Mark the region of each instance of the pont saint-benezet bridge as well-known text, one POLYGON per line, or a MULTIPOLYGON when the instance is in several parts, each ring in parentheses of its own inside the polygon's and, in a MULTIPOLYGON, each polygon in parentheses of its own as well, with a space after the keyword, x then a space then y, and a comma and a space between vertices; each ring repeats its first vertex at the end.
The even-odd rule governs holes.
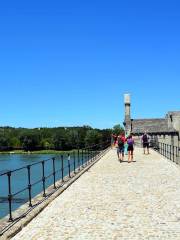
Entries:
POLYGON ((139 239, 180 239, 180 144, 180 111, 171 111, 166 114, 165 118, 143 119, 133 119, 131 116, 131 103, 129 94, 124 94, 125 114, 124 123, 126 135, 132 133, 135 141, 134 161, 128 165, 126 154, 124 160, 121 164, 117 158, 116 148, 111 146, 109 141, 96 145, 74 151, 70 154, 55 157, 35 163, 10 171, 4 171, 0 176, 0 182, 2 178, 6 179, 4 186, 6 195, 2 196, 7 200, 8 214, 0 222, 0 239, 7 239, 65 239, 127 239, 132 240, 139 239), (151 136, 150 146, 151 144, 150 155, 143 154, 141 143, 141 136, 146 131, 151 136), (20 187, 17 192, 13 192, 13 181, 18 171, 24 171, 25 173, 21 180, 20 187), (35 194, 32 189, 40 184, 42 191, 39 195, 35 194), (24 203, 18 205, 18 200, 25 199, 24 203), (37 171, 36 178, 32 175, 33 171, 37 171))

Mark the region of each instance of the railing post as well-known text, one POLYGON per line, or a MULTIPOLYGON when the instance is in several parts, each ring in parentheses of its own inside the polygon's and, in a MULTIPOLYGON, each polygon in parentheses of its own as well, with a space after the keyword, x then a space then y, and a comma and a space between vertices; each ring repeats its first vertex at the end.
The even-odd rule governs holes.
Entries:
POLYGON ((87 166, 88 162, 87 164, 87 149, 85 147, 84 152, 85 165, 87 166))
POLYGON ((78 167, 80 171, 80 160, 79 147, 78 148, 78 167))
POLYGON ((165 146, 165 157, 167 157, 166 147, 166 143, 165 146))
POLYGON ((77 172, 75 171, 76 169, 76 164, 75 151, 73 151, 73 157, 74 169, 74 174, 77 172))
POLYGON ((30 169, 30 165, 27 166, 28 174, 28 185, 29 199, 29 207, 32 207, 32 204, 31 199, 32 201, 31 190, 32 186, 31 185, 31 178, 30 169))
POLYGON ((61 155, 61 175, 62 183, 64 180, 64 162, 63 155, 61 155))
POLYGON ((53 164, 53 177, 54 189, 56 189, 56 178, 55 165, 55 158, 54 157, 52 158, 53 164))
POLYGON ((88 162, 89 164, 90 157, 89 148, 87 149, 88 151, 88 162))
POLYGON ((89 161, 92 162, 91 155, 91 148, 89 148, 89 161))
POLYGON ((164 142, 163 144, 163 157, 164 155, 164 142))
MULTIPOLYGON (((178 159, 178 147, 176 147, 176 163, 178 159)), ((179 162, 178 161, 178 163, 179 163, 179 162)))
POLYGON ((97 154, 97 150, 95 148, 95 154, 94 152, 95 156, 94 157, 96 161, 97 154))
POLYGON ((94 161, 94 152, 92 147, 92 161, 94 161))
POLYGON ((42 162, 42 175, 43 189, 43 197, 46 197, 45 186, 45 171, 44 166, 45 162, 43 160, 42 162))
POLYGON ((70 157, 71 159, 70 154, 68 154, 68 168, 69 178, 71 178, 70 169, 70 157))
POLYGON ((167 143, 167 157, 169 160, 169 145, 167 143))
POLYGON ((170 160, 172 160, 172 146, 170 144, 170 160))
POLYGON ((93 161, 92 156, 92 147, 90 150, 90 155, 91 163, 93 161))
POLYGON ((81 158, 82 162, 82 168, 84 163, 83 162, 84 153, 83 155, 83 150, 82 148, 81 154, 82 154, 81 158))
POLYGON ((12 200, 11 185, 11 172, 10 170, 7 174, 8 178, 8 195, 9 209, 9 221, 12 222, 13 221, 12 214, 12 200))
POLYGON ((93 151, 93 161, 95 161, 95 148, 93 151))

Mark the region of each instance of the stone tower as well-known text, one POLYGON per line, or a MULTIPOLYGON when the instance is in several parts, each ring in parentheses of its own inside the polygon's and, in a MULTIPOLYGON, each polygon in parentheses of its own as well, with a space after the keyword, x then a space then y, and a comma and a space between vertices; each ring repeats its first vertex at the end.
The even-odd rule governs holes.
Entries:
POLYGON ((131 105, 130 100, 130 94, 124 94, 124 98, 125 110, 125 117, 124 121, 125 131, 126 134, 129 134, 131 130, 131 116, 130 109, 131 105))

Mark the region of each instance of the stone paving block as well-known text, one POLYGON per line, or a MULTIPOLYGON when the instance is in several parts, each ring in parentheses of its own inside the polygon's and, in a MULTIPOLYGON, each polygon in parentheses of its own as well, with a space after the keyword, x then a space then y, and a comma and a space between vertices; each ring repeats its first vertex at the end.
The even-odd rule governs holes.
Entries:
POLYGON ((144 155, 141 148, 135 148, 135 162, 128 164, 126 155, 126 162, 120 163, 117 159, 116 150, 112 149, 98 162, 67 189, 25 227, 12 239, 17 240, 31 240, 29 239, 37 240, 65 239, 78 240, 106 240, 110 239, 117 240, 154 240, 158 239, 167 240, 180 240, 180 168, 157 153, 152 150, 150 155, 144 155))

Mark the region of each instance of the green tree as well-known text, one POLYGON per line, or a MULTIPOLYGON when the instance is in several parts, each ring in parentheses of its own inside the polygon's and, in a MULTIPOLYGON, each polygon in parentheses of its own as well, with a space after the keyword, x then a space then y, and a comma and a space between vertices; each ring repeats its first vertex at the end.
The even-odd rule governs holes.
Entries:
POLYGON ((22 147, 25 149, 23 150, 29 151, 38 149, 39 146, 40 148, 40 138, 38 133, 30 132, 24 136, 21 137, 22 147))
POLYGON ((86 134, 85 141, 85 145, 88 146, 89 146, 101 143, 102 141, 102 135, 98 130, 94 129, 90 130, 88 130, 86 134))
POLYGON ((118 124, 114 126, 112 130, 112 133, 118 135, 124 133, 124 128, 119 124, 118 124))
POLYGON ((52 142, 52 139, 50 138, 45 138, 41 140, 40 145, 42 149, 47 149, 45 150, 50 149, 54 148, 54 146, 52 142))
POLYGON ((18 138, 14 136, 15 137, 10 138, 9 141, 9 146, 14 149, 17 149, 21 147, 21 143, 19 139, 20 138, 18 138))

